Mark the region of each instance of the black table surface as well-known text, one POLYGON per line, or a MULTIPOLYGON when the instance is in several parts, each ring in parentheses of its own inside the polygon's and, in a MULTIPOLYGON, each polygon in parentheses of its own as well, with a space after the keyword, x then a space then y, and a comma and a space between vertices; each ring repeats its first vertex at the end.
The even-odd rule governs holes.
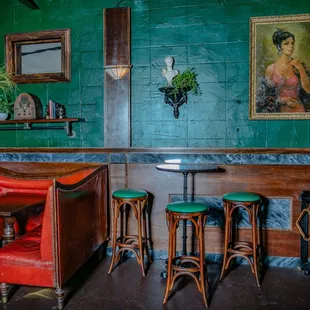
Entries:
POLYGON ((190 173, 207 172, 215 172, 219 171, 219 167, 215 166, 208 165, 190 164, 163 164, 158 166, 155 168, 162 171, 175 172, 179 172, 186 173, 186 172, 190 173))
POLYGON ((22 211, 25 211, 29 209, 40 205, 44 203, 45 201, 45 196, 41 195, 22 194, 18 194, 8 193, 9 194, 1 195, 0 198, 0 216, 9 217, 10 217, 22 211))

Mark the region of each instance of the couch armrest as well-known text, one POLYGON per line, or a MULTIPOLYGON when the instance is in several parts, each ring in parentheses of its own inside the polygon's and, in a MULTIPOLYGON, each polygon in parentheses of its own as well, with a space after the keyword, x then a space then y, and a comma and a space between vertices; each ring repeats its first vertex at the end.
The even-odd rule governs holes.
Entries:
POLYGON ((68 184, 66 185, 73 184, 74 184, 80 181, 85 178, 97 169, 93 167, 87 169, 83 169, 82 171, 72 173, 72 174, 67 175, 59 177, 55 180, 58 180, 56 181, 62 184, 68 184))
POLYGON ((51 178, 47 179, 45 179, 41 177, 34 177, 36 176, 29 177, 17 176, 19 175, 13 176, 6 176, 2 174, 0 174, 0 187, 6 190, 7 191, 17 191, 23 192, 23 191, 27 193, 33 191, 34 193, 38 192, 40 194, 42 191, 44 195, 45 194, 49 186, 53 185, 53 181, 51 178))
POLYGON ((57 284, 61 286, 72 276, 91 255, 103 242, 107 240, 107 232, 108 180, 108 169, 106 165, 96 169, 86 177, 74 184, 69 185, 54 181, 54 195, 55 201, 54 216, 55 230, 54 247, 56 255, 57 284))

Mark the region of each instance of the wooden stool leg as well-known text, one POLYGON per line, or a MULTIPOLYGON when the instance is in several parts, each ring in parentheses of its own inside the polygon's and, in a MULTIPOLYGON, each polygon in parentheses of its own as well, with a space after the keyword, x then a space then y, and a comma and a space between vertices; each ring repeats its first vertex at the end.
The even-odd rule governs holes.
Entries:
MULTIPOLYGON (((126 236, 127 234, 127 212, 128 214, 127 206, 128 205, 124 204, 120 207, 119 212, 119 220, 118 218, 119 226, 119 236, 121 241, 123 242, 123 236, 126 236)), ((125 252, 123 251, 122 251, 119 258, 121 262, 123 261, 125 252)))
POLYGON ((149 243, 150 241, 147 233, 146 220, 146 213, 145 208, 142 212, 143 220, 143 229, 144 233, 142 234, 145 236, 143 236, 145 240, 145 250, 147 258, 150 264, 151 262, 152 264, 152 258, 149 252, 149 243))
POLYGON ((252 211, 252 241, 253 253, 253 257, 254 273, 258 287, 260 287, 260 283, 258 271, 257 248, 257 211, 258 205, 254 205, 252 211))
POLYGON ((137 202, 138 206, 137 210, 138 210, 137 218, 138 224, 138 238, 140 259, 139 259, 140 261, 141 269, 143 277, 145 277, 144 258, 144 244, 142 238, 142 211, 141 202, 139 201, 137 202))
POLYGON ((174 237, 173 233, 174 227, 174 216, 172 215, 166 214, 166 215, 168 222, 168 232, 169 236, 168 247, 168 253, 167 272, 167 278, 165 294, 164 296, 163 303, 164 304, 167 302, 172 283, 173 283, 172 274, 172 264, 173 254, 174 240, 173 242, 174 237))
POLYGON ((117 216, 118 212, 117 207, 118 209, 118 203, 115 199, 114 202, 114 206, 113 223, 113 230, 112 247, 112 256, 110 265, 108 273, 109 274, 111 273, 114 265, 115 261, 117 255, 116 254, 117 234, 117 223, 118 218, 117 216))
POLYGON ((221 273, 220 278, 219 280, 221 281, 224 275, 225 269, 226 271, 226 266, 228 259, 228 247, 230 240, 231 220, 228 203, 225 202, 224 204, 225 220, 225 230, 224 249, 224 255, 222 269, 221 273))
POLYGON ((173 215, 172 220, 173 218, 172 235, 172 240, 171 238, 172 243, 171 250, 172 248, 171 265, 171 282, 169 290, 171 291, 174 285, 175 277, 174 279, 175 272, 172 268, 172 265, 173 261, 176 256, 176 246, 177 238, 176 240, 177 234, 177 230, 176 219, 173 215))
MULTIPOLYGON (((205 257, 204 265, 205 263, 205 271, 204 275, 205 273, 206 285, 209 290, 208 272, 207 267, 207 262, 205 257)), ((206 226, 207 219, 207 215, 204 215, 203 218, 203 235, 204 237, 205 224, 206 226)), ((205 256, 205 242, 203 242, 203 248, 204 258, 205 256)))
MULTIPOLYGON (((260 205, 258 204, 256 208, 256 212, 257 224, 257 249, 258 253, 257 256, 258 270, 258 274, 261 276, 262 260, 263 259, 262 255, 262 242, 260 233, 260 226, 259 213, 260 205)), ((261 277, 260 278, 260 283, 261 281, 261 277)))
POLYGON ((198 222, 199 228, 199 256, 200 276, 200 281, 201 291, 203 298, 204 303, 206 307, 207 309, 208 307, 207 297, 206 290, 206 283, 209 280, 205 281, 205 272, 207 268, 205 264, 205 258, 204 239, 204 216, 200 215, 198 218, 199 224, 198 222))
POLYGON ((176 226, 173 232, 172 247, 171 246, 172 257, 176 257, 177 255, 176 251, 177 237, 177 228, 176 226))

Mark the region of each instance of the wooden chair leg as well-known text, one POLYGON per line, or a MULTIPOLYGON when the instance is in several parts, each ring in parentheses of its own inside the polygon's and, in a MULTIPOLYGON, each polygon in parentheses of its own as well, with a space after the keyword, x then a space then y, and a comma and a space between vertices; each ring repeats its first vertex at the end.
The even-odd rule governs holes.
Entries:
POLYGON ((230 236, 231 222, 229 209, 227 203, 224 203, 225 221, 225 230, 224 249, 224 255, 222 269, 220 277, 220 281, 223 279, 224 273, 226 269, 226 265, 228 260, 228 247, 230 240, 229 241, 230 236))
POLYGON ((143 233, 145 240, 145 248, 144 246, 145 250, 146 256, 150 264, 151 262, 152 264, 152 258, 149 252, 149 238, 147 233, 146 220, 146 213, 144 209, 143 212, 143 229, 144 233, 143 233))
POLYGON ((173 233, 172 240, 172 244, 171 248, 172 252, 172 257, 176 257, 177 255, 176 251, 177 237, 177 229, 175 229, 173 233))
POLYGON ((254 273, 258 287, 260 287, 260 281, 258 271, 258 267, 257 248, 257 218, 256 213, 257 215, 256 208, 259 207, 255 205, 254 207, 253 205, 252 216, 252 239, 253 255, 254 273))
POLYGON ((207 292, 209 289, 208 273, 207 266, 207 261, 205 255, 206 251, 205 250, 205 242, 204 235, 205 227, 207 219, 207 215, 204 215, 203 218, 203 227, 202 225, 203 231, 203 238, 202 249, 202 253, 204 253, 204 264, 205 268, 204 270, 205 280, 205 284, 207 288, 207 292))
POLYGON ((205 280, 205 270, 207 267, 205 264, 205 260, 204 241, 204 222, 203 217, 201 214, 198 219, 199 223, 199 256, 200 276, 200 281, 201 291, 203 298, 204 303, 207 309, 208 307, 207 295, 206 288, 206 283, 209 280, 205 280))
POLYGON ((168 221, 168 232, 169 236, 168 249, 168 253, 167 272, 167 279, 165 293, 163 301, 163 305, 164 304, 167 302, 171 286, 172 282, 172 268, 173 248, 173 237, 174 239, 173 233, 174 223, 174 219, 173 215, 167 215, 168 221))
POLYGON ((145 277, 144 259, 144 245, 142 237, 142 216, 141 211, 142 213, 141 203, 142 202, 138 201, 138 235, 139 251, 140 261, 141 269, 143 277, 145 277))
POLYGON ((58 287, 57 287, 55 291, 56 298, 57 302, 57 308, 59 309, 63 309, 64 305, 64 290, 62 288, 58 287))
POLYGON ((3 304, 7 303, 8 299, 8 295, 9 285, 6 283, 1 283, 0 288, 1 289, 2 301, 3 304))
POLYGON ((112 247, 112 254, 111 261, 108 273, 109 274, 112 272, 116 257, 116 253, 117 235, 117 223, 118 218, 116 217, 117 211, 117 202, 115 201, 114 211, 113 218, 114 216, 113 220, 114 224, 113 225, 113 230, 112 247))

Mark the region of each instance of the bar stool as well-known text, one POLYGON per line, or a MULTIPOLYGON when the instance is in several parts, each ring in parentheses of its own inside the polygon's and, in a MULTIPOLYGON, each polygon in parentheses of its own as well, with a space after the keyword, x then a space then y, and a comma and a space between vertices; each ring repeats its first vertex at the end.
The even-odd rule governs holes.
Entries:
POLYGON ((112 196, 113 200, 114 209, 113 220, 112 254, 112 257, 108 274, 112 272, 113 267, 120 259, 120 254, 126 250, 133 252, 137 260, 138 264, 140 264, 143 276, 145 276, 144 257, 144 250, 150 263, 152 262, 148 248, 148 241, 146 229, 146 224, 145 207, 147 203, 148 195, 146 191, 133 189, 123 189, 113 192, 112 196), (126 221, 123 220, 123 216, 126 209, 126 205, 133 209, 138 226, 138 235, 127 235, 127 231, 123 228, 126 227, 126 221), (118 229, 118 218, 120 218, 120 232, 119 237, 117 237, 118 229))
POLYGON ((222 280, 225 270, 227 270, 232 259, 236 257, 243 257, 250 263, 251 270, 255 277, 258 286, 260 287, 259 270, 259 258, 258 256, 260 244, 259 235, 257 228, 257 216, 262 197, 254 193, 248 192, 231 192, 223 195, 224 208, 225 214, 225 230, 224 253, 223 263, 220 280, 222 280), (232 237, 232 220, 233 212, 240 208, 242 208, 246 210, 249 216, 249 220, 251 224, 252 236, 252 242, 238 241, 234 241, 232 237), (253 261, 250 260, 252 256, 253 261))
POLYGON ((204 233, 204 227, 206 222, 208 207, 202 203, 192 202, 177 202, 166 205, 166 218, 168 226, 169 236, 168 261, 167 266, 167 280, 165 293, 163 301, 164 305, 167 301, 170 293, 173 288, 174 283, 177 278, 183 275, 191 276, 196 282, 199 292, 201 292, 205 306, 208 307, 207 303, 206 286, 208 287, 207 281, 205 281, 205 256, 204 233), (199 241, 199 257, 191 255, 187 255, 176 256, 176 249, 177 229, 179 225, 179 222, 185 220, 189 220, 192 224, 198 237, 199 241))

